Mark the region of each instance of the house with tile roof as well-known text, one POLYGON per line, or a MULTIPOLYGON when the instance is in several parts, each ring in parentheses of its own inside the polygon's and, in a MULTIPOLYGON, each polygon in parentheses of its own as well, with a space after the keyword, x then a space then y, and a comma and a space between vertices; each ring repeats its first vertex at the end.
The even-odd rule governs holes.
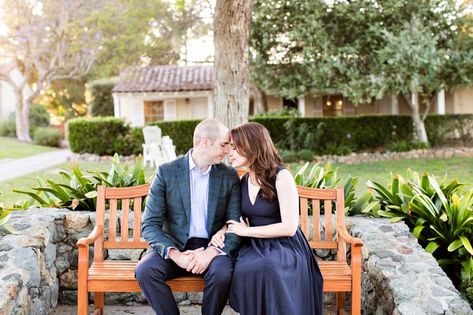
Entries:
MULTIPOLYGON (((212 65, 192 66, 167 65, 150 67, 130 68, 121 73, 119 81, 112 91, 114 102, 114 109, 115 117, 121 117, 135 126, 142 126, 148 123, 160 121, 199 119, 212 116, 212 104, 214 97, 214 73, 212 65)), ((277 91, 266 92, 265 103, 267 110, 279 110, 285 107, 298 109, 304 117, 328 116, 373 115, 378 114, 409 115, 410 111, 407 104, 400 97, 394 99, 388 95, 371 103, 355 105, 340 94, 334 93, 330 95, 302 95, 295 99, 288 99, 278 95, 277 91)), ((436 99, 435 105, 431 107, 430 112, 439 114, 450 113, 473 113, 473 88, 440 92, 436 99)), ((249 115, 255 114, 254 97, 250 97, 249 115)))
MULTIPOLYGON (((13 87, 8 83, 4 81, 0 81, 0 121, 4 121, 9 119, 13 115, 14 115, 16 110, 15 106, 16 102, 16 96, 13 87)), ((23 78, 22 74, 18 68, 15 62, 6 62, 0 64, 0 73, 6 76, 10 77, 11 80, 16 83, 20 83, 23 78)), ((24 97, 28 97, 32 92, 31 88, 27 85, 26 85, 23 92, 24 97)))

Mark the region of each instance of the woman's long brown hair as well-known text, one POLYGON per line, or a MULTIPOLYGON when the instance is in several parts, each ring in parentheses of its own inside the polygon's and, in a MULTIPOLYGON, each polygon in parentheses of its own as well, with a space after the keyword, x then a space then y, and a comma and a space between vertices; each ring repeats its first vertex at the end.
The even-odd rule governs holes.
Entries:
POLYGON ((282 159, 280 158, 267 129, 261 124, 253 122, 249 122, 236 127, 230 131, 231 138, 236 150, 241 156, 246 157, 249 161, 249 169, 255 173, 257 182, 261 188, 261 194, 262 198, 271 201, 276 197, 276 192, 272 183, 275 181, 278 171, 278 167, 283 167, 282 159))

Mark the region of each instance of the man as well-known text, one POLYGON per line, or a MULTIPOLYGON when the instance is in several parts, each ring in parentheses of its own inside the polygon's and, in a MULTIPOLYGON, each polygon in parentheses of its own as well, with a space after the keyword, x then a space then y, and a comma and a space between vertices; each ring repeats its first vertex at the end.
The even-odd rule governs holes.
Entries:
POLYGON ((171 291, 165 281, 184 275, 189 272, 196 274, 203 274, 205 285, 202 306, 202 314, 209 315, 221 314, 227 301, 233 269, 232 255, 239 245, 240 239, 234 234, 226 234, 224 248, 218 249, 208 245, 211 237, 229 220, 240 220, 240 187, 239 178, 235 170, 220 162, 228 152, 228 129, 218 119, 206 119, 195 127, 193 142, 194 147, 183 157, 160 166, 150 190, 143 218, 142 229, 143 237, 149 242, 150 248, 147 255, 136 266, 135 275, 146 297, 156 314, 172 315, 180 313, 171 291))

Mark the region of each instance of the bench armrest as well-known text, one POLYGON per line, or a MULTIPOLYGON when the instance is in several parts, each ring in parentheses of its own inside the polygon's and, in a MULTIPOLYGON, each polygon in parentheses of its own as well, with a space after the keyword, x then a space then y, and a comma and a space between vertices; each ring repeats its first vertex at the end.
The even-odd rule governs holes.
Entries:
POLYGON ((97 227, 96 225, 90 235, 85 238, 82 238, 77 241, 77 247, 85 247, 89 245, 95 241, 103 234, 104 228, 103 226, 99 225, 97 227))
POLYGON ((350 243, 353 246, 361 247, 363 244, 362 240, 361 239, 352 237, 348 232, 344 226, 343 227, 339 226, 337 229, 338 234, 338 238, 345 241, 346 242, 350 243))

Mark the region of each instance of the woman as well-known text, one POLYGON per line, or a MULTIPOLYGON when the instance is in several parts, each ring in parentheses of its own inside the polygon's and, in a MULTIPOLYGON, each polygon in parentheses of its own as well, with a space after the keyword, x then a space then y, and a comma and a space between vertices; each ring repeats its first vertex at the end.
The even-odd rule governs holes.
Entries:
POLYGON ((244 217, 238 222, 231 220, 227 222, 228 226, 216 234, 211 241, 214 246, 223 247, 224 233, 233 233, 246 238, 239 252, 235 264, 229 301, 231 306, 242 315, 274 314, 287 315, 322 314, 322 277, 313 253, 299 228, 298 195, 294 180, 290 172, 285 169, 266 128, 258 123, 247 123, 231 130, 231 149, 229 154, 233 168, 247 167, 250 171, 242 177, 241 195, 241 209, 244 217))

